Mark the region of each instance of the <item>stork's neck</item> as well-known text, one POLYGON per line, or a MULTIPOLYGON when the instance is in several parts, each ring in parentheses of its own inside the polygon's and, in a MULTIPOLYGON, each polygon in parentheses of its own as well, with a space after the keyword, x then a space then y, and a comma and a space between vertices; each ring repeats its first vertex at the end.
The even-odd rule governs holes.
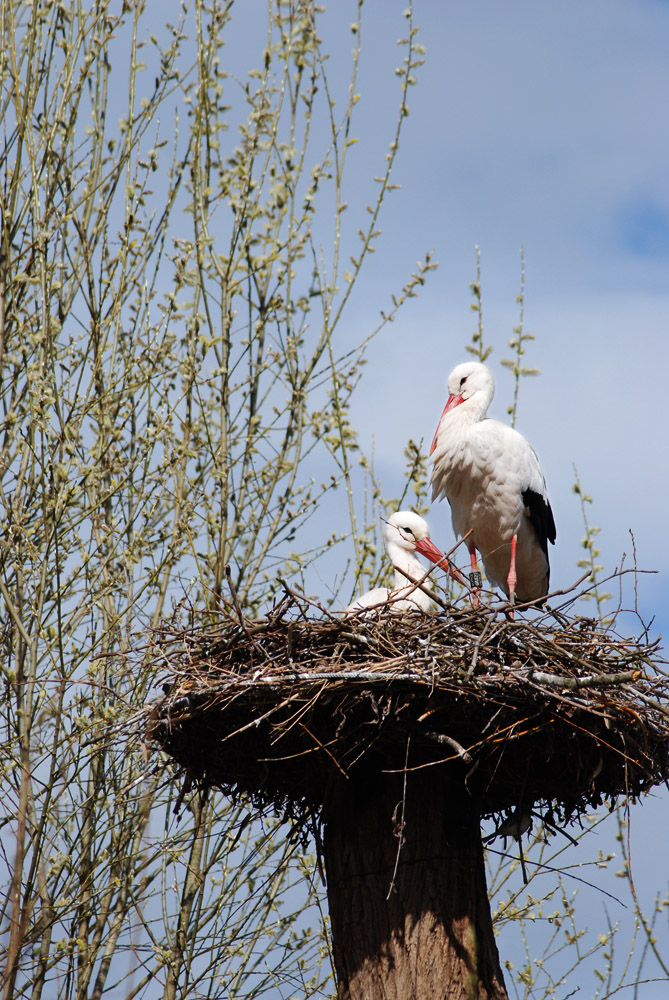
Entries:
POLYGON ((406 550, 398 546, 393 546, 393 550, 390 554, 395 571, 395 582, 394 587, 397 589, 410 585, 411 580, 417 582, 422 580, 426 572, 425 568, 414 553, 406 550), (408 575, 409 579, 404 574, 408 575))
POLYGON ((486 418, 488 408, 492 400, 492 393, 490 393, 480 390, 457 406, 446 415, 445 420, 453 420, 454 426, 456 423, 467 424, 471 424, 479 422, 486 418))

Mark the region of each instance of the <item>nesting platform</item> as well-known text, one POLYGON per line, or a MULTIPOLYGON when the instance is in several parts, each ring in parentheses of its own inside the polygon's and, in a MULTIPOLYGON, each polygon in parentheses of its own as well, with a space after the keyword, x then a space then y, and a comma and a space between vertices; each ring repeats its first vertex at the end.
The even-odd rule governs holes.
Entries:
POLYGON ((594 806, 642 793, 669 776, 669 679, 655 667, 657 646, 619 636, 589 618, 554 616, 509 621, 485 608, 475 611, 466 605, 433 615, 380 613, 375 619, 334 617, 325 612, 318 618, 302 603, 288 596, 263 620, 247 620, 229 611, 192 617, 188 626, 164 625, 146 651, 165 681, 165 696, 146 708, 146 740, 173 758, 194 781, 269 806, 297 821, 320 813, 333 782, 365 770, 369 775, 448 764, 448 773, 463 781, 481 816, 502 816, 517 808, 540 810, 553 821, 564 824, 594 806))

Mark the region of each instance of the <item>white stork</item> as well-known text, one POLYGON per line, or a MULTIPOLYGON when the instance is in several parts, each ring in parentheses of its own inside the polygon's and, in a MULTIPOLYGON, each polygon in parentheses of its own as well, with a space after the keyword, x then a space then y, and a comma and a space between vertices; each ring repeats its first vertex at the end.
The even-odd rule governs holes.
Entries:
POLYGON ((480 552, 488 578, 505 592, 512 602, 541 602, 548 591, 550 573, 547 542, 555 542, 556 530, 543 475, 536 453, 523 436, 511 427, 485 416, 494 394, 494 379, 489 369, 482 363, 466 362, 454 368, 448 379, 449 396, 430 448, 433 464, 431 480, 433 499, 446 497, 451 507, 453 528, 457 536, 465 537, 471 558, 473 602, 477 607, 480 586, 476 550, 480 552))
POLYGON ((388 518, 383 530, 385 550, 395 569, 394 588, 380 587, 370 590, 352 602, 346 609, 347 614, 369 609, 381 609, 387 606, 394 611, 429 611, 433 606, 432 598, 415 584, 419 583, 429 589, 429 584, 424 581, 426 570, 416 556, 416 551, 435 563, 442 563, 450 571, 448 560, 430 539, 428 526, 424 519, 412 511, 399 511, 388 518))

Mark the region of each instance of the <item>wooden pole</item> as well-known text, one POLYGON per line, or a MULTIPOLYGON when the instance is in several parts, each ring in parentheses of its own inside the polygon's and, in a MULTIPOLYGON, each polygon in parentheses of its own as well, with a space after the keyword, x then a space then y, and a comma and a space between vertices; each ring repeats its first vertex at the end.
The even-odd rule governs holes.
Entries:
POLYGON ((396 775, 366 768, 339 781, 324 810, 324 855, 339 1000, 507 1000, 493 929, 486 885, 478 811, 466 792, 462 778, 441 766, 396 775))

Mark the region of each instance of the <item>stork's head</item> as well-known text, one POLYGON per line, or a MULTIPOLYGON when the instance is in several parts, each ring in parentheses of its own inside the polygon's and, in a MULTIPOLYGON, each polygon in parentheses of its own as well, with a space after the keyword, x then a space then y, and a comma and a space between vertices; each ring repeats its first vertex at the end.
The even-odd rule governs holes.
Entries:
POLYGON ((449 376, 447 384, 449 396, 430 448, 430 455, 435 451, 441 421, 446 415, 457 407, 465 404, 473 419, 478 420, 482 419, 486 413, 494 394, 494 378, 486 365, 478 362, 465 362, 455 367, 449 376))
POLYGON ((457 399, 453 406, 470 399, 475 393, 490 393, 490 400, 494 391, 494 379, 490 370, 486 365, 478 362, 465 362, 455 367, 448 378, 447 384, 449 395, 457 399))
POLYGON ((440 562, 444 558, 443 554, 430 539, 428 525, 422 517, 411 511, 400 511, 391 515, 385 524, 384 531, 384 539, 387 551, 392 560, 392 549, 396 547, 409 552, 417 552, 436 563, 440 562))

